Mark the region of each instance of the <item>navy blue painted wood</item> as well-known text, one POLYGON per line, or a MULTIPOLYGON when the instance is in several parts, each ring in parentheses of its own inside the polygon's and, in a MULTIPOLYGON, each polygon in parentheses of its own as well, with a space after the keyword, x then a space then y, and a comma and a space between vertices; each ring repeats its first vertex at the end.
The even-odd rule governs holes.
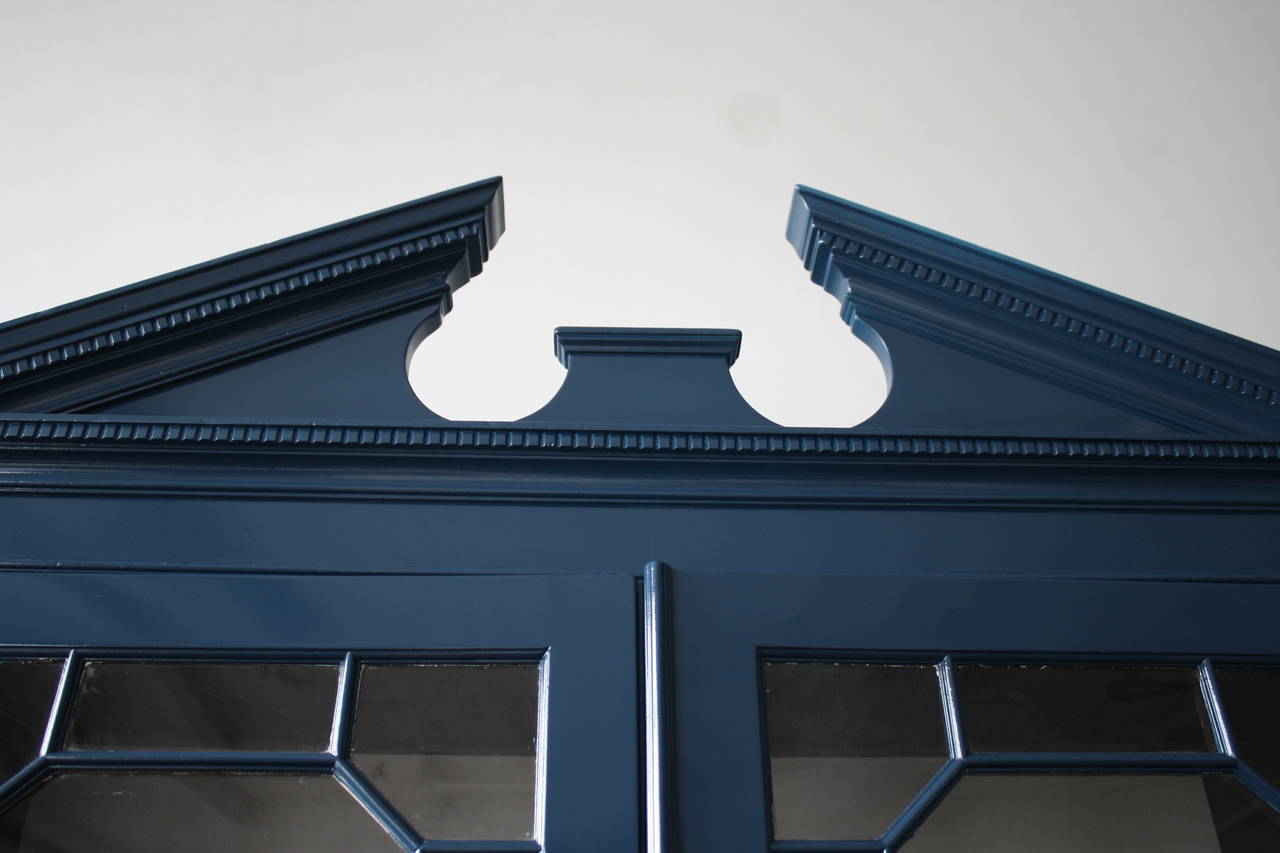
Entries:
POLYGON ((741 333, 735 330, 637 329, 569 327, 555 330, 556 355, 569 371, 563 385, 552 401, 520 422, 528 424, 571 424, 583 428, 623 428, 635 424, 684 428, 762 428, 774 426, 743 399, 728 374, 741 346, 741 333))
POLYGON ((269 415, 279 412, 296 417, 408 417, 438 421, 415 401, 402 371, 406 355, 451 307, 451 292, 478 274, 505 226, 500 178, 494 178, 414 201, 192 267, 0 325, 0 410, 53 412, 124 411, 145 415, 178 413, 217 416, 269 415), (172 386, 190 383, 203 386, 192 395, 174 391, 172 386), (209 381, 208 375, 234 369, 231 381, 209 381), (307 347, 302 355, 280 355, 300 345, 307 347), (253 368, 264 358, 269 365, 261 372, 253 368))
POLYGON ((1101 429, 1150 433, 1162 426, 1179 432, 1275 435, 1280 418, 1280 353, 804 186, 798 187, 793 202, 787 235, 816 281, 840 300, 843 319, 889 363, 893 385, 886 406, 863 427, 870 430, 933 429, 945 423, 997 433, 1033 431, 1050 435, 1077 429, 1082 415, 1101 429))
MULTIPOLYGON (((864 574, 855 576, 758 572, 708 573, 698 567, 676 568, 672 578, 676 637, 674 704, 682 846, 687 850, 763 851, 769 848, 767 767, 763 748, 758 671, 763 656, 938 661, 948 652, 967 659, 1042 662, 1091 659, 1176 661, 1194 666, 1206 655, 1280 656, 1280 638, 1273 621, 1280 604, 1280 588, 1272 585, 973 579, 864 574)), ((1037 765, 1067 766, 1068 758, 1036 758, 1037 765)), ((1131 756, 1121 766, 1137 770, 1141 762, 1131 756)), ((958 549, 952 565, 967 564, 964 552, 958 549)), ((1190 769, 1203 755, 1185 762, 1190 769)), ((834 843, 822 849, 846 849, 834 843)))
MULTIPOLYGON (((546 408, 518 423, 448 423, 421 406, 407 384, 404 359, 450 308, 452 291, 479 272, 503 227, 501 185, 495 178, 0 326, 0 645, 15 649, 113 648, 129 653, 229 656, 251 653, 343 659, 347 652, 508 655, 550 651, 547 850, 764 851, 770 842, 758 675, 761 656, 1056 659, 1279 660, 1280 354, 812 190, 799 189, 787 233, 816 281, 841 299, 843 320, 881 354, 894 384, 884 409, 856 430, 790 430, 771 424, 742 401, 728 373, 741 341, 734 330, 559 329, 556 346, 569 378, 546 408)), ((333 758, 299 757, 311 772, 337 772, 356 793, 365 783, 333 758)), ((887 843, 904 838, 937 799, 925 796, 904 814, 887 843)), ((775 849, 882 849, 877 844, 787 842, 775 849)), ((932 784, 938 795, 969 765, 951 763, 932 784)), ((1203 759, 1230 769, 1232 757, 1203 759)))
MULTIPOLYGON (((532 577, 388 575, 359 577, 149 572, 83 572, 13 571, 3 573, 0 617, 6 644, 152 655, 160 651, 177 657, 310 656, 341 660, 346 649, 415 660, 537 657, 547 651, 548 713, 545 849, 552 851, 636 850, 639 844, 640 770, 637 747, 639 725, 637 585, 630 576, 543 575, 532 577)), ((177 759, 184 766, 198 766, 199 761, 177 759)))
POLYGON ((676 795, 677 784, 674 748, 674 709, 672 703, 673 676, 672 669, 674 652, 671 634, 673 624, 669 566, 659 562, 651 562, 645 565, 643 583, 644 623, 644 671, 646 780, 646 840, 648 853, 661 853, 673 849, 678 830, 676 795))
POLYGON ((503 500, 473 504, 437 503, 429 498, 351 502, 224 497, 130 499, 123 495, 98 497, 13 497, 0 501, 6 520, 4 565, 19 567, 140 567, 196 571, 359 572, 451 571, 532 573, 563 570, 637 573, 646 560, 662 557, 675 564, 725 572, 764 567, 792 573, 955 575, 1038 578, 1186 579, 1222 582, 1277 579, 1275 511, 1131 512, 1053 508, 1018 510, 891 508, 662 507, 651 502, 608 505, 503 500), (135 526, 142 518, 156 535, 138 536, 135 526))
MULTIPOLYGON (((219 368, 188 377, 183 381, 90 408, 93 412, 158 417, 180 416, 196 412, 221 418, 306 418, 354 418, 375 422, 398 421, 416 422, 439 421, 419 400, 410 385, 404 367, 420 339, 438 326, 449 302, 442 300, 436 305, 373 319, 334 333, 309 338, 289 334, 287 346, 252 359, 224 363, 219 368)), ((438 297, 447 294, 447 286, 439 284, 438 297)))

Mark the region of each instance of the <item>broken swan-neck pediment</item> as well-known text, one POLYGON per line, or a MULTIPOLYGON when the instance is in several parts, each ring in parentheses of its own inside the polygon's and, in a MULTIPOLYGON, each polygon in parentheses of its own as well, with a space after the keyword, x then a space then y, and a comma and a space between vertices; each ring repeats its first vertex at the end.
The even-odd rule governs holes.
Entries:
MULTIPOLYGON (((0 411, 47 415, 316 423, 437 425, 450 423, 423 406, 408 383, 406 360, 452 306, 452 293, 481 271, 504 228, 502 181, 495 177, 176 272, 0 326, 0 411)), ((840 300, 842 320, 879 355, 891 384, 888 399, 876 414, 858 427, 827 432, 851 435, 1271 439, 1280 431, 1280 353, 823 193, 802 187, 796 192, 786 233, 814 280, 840 300)), ((739 394, 729 373, 742 339, 736 330, 565 328, 556 332, 556 354, 569 370, 562 388, 545 407, 515 424, 544 428, 790 433, 757 413, 739 394)), ((827 393, 843 393, 836 370, 827 393)))

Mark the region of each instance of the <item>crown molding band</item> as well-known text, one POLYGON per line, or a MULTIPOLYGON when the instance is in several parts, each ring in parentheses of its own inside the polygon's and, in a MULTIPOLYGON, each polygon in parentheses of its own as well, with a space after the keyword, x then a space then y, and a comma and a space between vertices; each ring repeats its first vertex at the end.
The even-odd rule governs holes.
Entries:
POLYGON ((582 456, 623 454, 721 457, 733 455, 815 459, 898 458, 905 459, 940 458, 955 460, 1122 460, 1152 462, 1273 462, 1280 459, 1280 442, 1200 439, 1103 438, 853 434, 847 431, 720 432, 669 430, 604 430, 474 425, 340 425, 224 422, 220 423, 96 418, 12 417, 0 419, 0 451, 6 447, 180 449, 184 450, 269 449, 280 453, 348 450, 406 453, 425 451, 500 453, 555 452, 582 456))

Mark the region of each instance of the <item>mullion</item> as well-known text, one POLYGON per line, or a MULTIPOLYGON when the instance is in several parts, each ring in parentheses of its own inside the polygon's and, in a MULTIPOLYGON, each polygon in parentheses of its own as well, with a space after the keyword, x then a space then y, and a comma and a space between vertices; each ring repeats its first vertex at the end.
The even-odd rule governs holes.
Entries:
POLYGON ((1206 658, 1198 667, 1203 700, 1217 746, 1222 753, 1233 757, 1237 755, 1232 734, 1229 727, 1212 662, 1206 658))
POLYGON ((44 755, 45 764, 55 770, 74 769, 97 770, 111 769, 130 770, 198 770, 290 773, 332 773, 335 757, 327 752, 243 751, 221 750, 181 751, 151 750, 70 750, 44 755))
POLYGON ((1199 671, 1204 700, 1219 751, 1214 753, 999 753, 967 754, 962 712, 955 681, 955 665, 952 655, 946 655, 939 664, 939 684, 953 760, 917 797, 883 836, 887 850, 895 850, 902 845, 966 772, 1061 772, 1102 770, 1112 772, 1187 772, 1232 771, 1238 768, 1209 660, 1202 661, 1199 671))
POLYGON ((332 772, 336 779, 347 791, 388 834, 407 851, 417 851, 424 845, 424 839, 400 813, 395 807, 391 805, 355 765, 342 758, 335 758, 332 772))
POLYGON ((771 853, 890 853, 890 848, 882 840, 798 840, 773 841, 770 846, 771 853))
POLYGON ((769 849, 775 853, 788 853, 792 851, 828 851, 832 853, 888 853, 904 841, 937 806, 958 780, 963 769, 963 758, 966 752, 965 741, 954 680, 954 670, 950 654, 940 660, 922 661, 914 655, 868 658, 838 658, 827 656, 794 656, 786 654, 762 656, 761 663, 775 661, 814 663, 835 661, 876 665, 933 665, 936 674, 949 757, 882 835, 872 839, 820 840, 803 839, 771 840, 769 849))
POLYGON ((943 709, 950 756, 954 759, 963 759, 967 753, 967 740, 965 735, 955 679, 954 665, 951 656, 947 654, 937 666, 941 702, 943 709))
POLYGON ((340 665, 346 653, 342 650, 326 649, 300 649, 268 650, 208 648, 202 647, 182 648, 178 647, 156 648, 102 647, 77 649, 78 654, 88 661, 96 662, 101 661, 140 663, 256 664, 273 665, 340 665))
POLYGON ((543 849, 538 841, 475 841, 453 840, 426 840, 415 853, 538 853, 543 849))
MULTIPOLYGON (((963 755, 963 728, 958 698, 955 687, 952 657, 948 654, 939 666, 943 702, 948 711, 948 723, 954 727, 953 743, 959 742, 961 753, 952 752, 960 761, 952 785, 966 772, 1138 772, 1201 773, 1217 771, 1236 772, 1247 786, 1274 808, 1280 808, 1280 798, 1275 798, 1275 790, 1268 790, 1269 797, 1258 790, 1256 774, 1239 765, 1210 660, 1203 660, 1198 668, 1203 700, 1218 751, 1213 753, 986 753, 979 755, 963 755)), ((927 816, 927 811, 915 821, 898 821, 885 836, 887 851, 896 851, 927 816)), ((930 797, 929 812, 938 806, 947 792, 943 790, 930 797)), ((927 789, 917 800, 926 799, 927 789)))
POLYGON ((958 782, 964 773, 966 759, 958 758, 947 761, 893 822, 879 840, 886 851, 893 851, 903 844, 940 804, 947 794, 958 782))
POLYGON ((967 752, 966 739, 955 681, 955 671, 952 656, 946 655, 936 666, 938 676, 939 696, 942 708, 950 758, 890 825, 878 841, 886 851, 894 850, 907 840, 941 802, 963 774, 967 752))
POLYGON ((0 780, 0 812, 4 811, 43 779, 48 765, 47 755, 60 746, 78 678, 80 659, 75 649, 62 652, 63 661, 58 683, 51 701, 43 735, 35 757, 8 779, 0 780))
MULTIPOLYGON (((961 777, 967 765, 967 744, 955 680, 954 662, 950 655, 945 655, 937 665, 940 700, 942 706, 950 758, 909 804, 877 841, 885 851, 895 850, 907 840, 941 802, 961 777)), ((865 848, 841 848, 846 850, 869 849, 865 848)))
POLYGON ((20 799, 32 788, 42 780, 47 763, 43 756, 38 756, 20 769, 17 773, 0 783, 0 812, 3 812, 20 799))
MULTIPOLYGON (((1224 753, 1238 758, 1234 739, 1212 661, 1206 659, 1200 666, 1201 685, 1216 739, 1220 748, 1224 753)), ((1238 760, 1234 774, 1247 789, 1273 809, 1280 812, 1280 789, 1254 771, 1245 760, 1238 760)))
POLYGON ((1235 769, 1235 774, 1242 784, 1246 787, 1256 796, 1276 811, 1280 811, 1280 791, 1274 786, 1255 772, 1244 762, 1239 762, 1235 769))
POLYGON ((350 651, 344 657, 339 669, 337 694, 335 700, 329 752, 340 759, 348 758, 350 747, 354 715, 360 663, 350 651))
POLYGON ((423 843, 423 838, 395 808, 389 803, 369 780, 349 761, 361 660, 349 651, 340 664, 328 755, 333 774, 338 782, 395 841, 407 851, 417 851, 423 843))
MULTIPOLYGON (((456 850, 478 853, 533 853, 542 849, 538 842, 466 842, 434 841, 425 839, 360 770, 351 759, 351 747, 358 692, 360 670, 365 658, 348 652, 340 666, 329 752, 334 776, 347 791, 388 834, 408 852, 456 850)), ((546 700, 543 694, 545 657, 539 665, 539 714, 545 713, 546 700)), ((545 733, 540 733, 539 750, 545 747, 545 733)), ((421 662, 423 656, 417 655, 408 660, 415 664, 421 662)), ((406 662, 406 658, 391 658, 392 661, 406 662)), ((385 656, 378 656, 375 660, 382 662, 385 656)))
MULTIPOLYGON (((365 658, 348 651, 338 660, 338 675, 328 747, 325 752, 278 752, 267 750, 66 750, 64 744, 85 660, 165 662, 264 664, 334 664, 334 651, 308 651, 267 653, 195 649, 71 649, 64 654, 60 676, 51 704, 37 756, 8 780, 0 781, 0 812, 6 809, 55 772, 66 770, 134 770, 146 773, 193 771, 331 775, 405 851, 473 851, 477 853, 533 853, 542 849, 540 842, 458 842, 425 840, 349 760, 360 669, 365 658)), ((394 652, 371 655, 374 660, 421 663, 425 658, 450 663, 528 661, 531 653, 520 651, 505 653, 486 650, 481 660, 466 651, 451 653, 394 652)), ((545 648, 539 655, 539 749, 545 748, 546 660, 545 648)))
MULTIPOLYGON (((1189 773, 1232 772, 1256 795, 1273 808, 1280 810, 1280 793, 1238 759, 1210 660, 1200 660, 1198 670, 1204 703, 1218 751, 1199 753, 1132 752, 1128 753, 1013 752, 972 754, 968 752, 961 705, 958 697, 954 657, 950 653, 937 662, 938 687, 951 759, 942 767, 878 839, 827 841, 801 840, 771 841, 769 850, 779 853, 807 851, 838 853, 859 853, 863 851, 897 851, 911 836, 966 772, 980 773, 1089 772, 1189 773)), ((847 656, 830 657, 812 653, 799 656, 785 653, 768 659, 801 661, 850 660, 847 656)), ((858 655, 857 662, 873 663, 899 662, 902 658, 877 655, 871 660, 858 655)), ((1094 657, 1090 663, 1126 664, 1136 661, 1094 657)), ((1001 657, 1001 663, 1027 663, 1026 656, 1001 657)), ((1078 659, 1061 658, 1061 663, 1076 663, 1078 659)), ((1161 659, 1144 660, 1140 662, 1165 663, 1161 659)))
POLYGON ((52 702, 49 716, 39 752, 42 757, 61 748, 66 726, 69 719, 81 668, 81 654, 73 648, 66 654, 60 679, 52 702))
POLYGON ((1056 773, 1065 772, 1091 772, 1096 771, 1110 773, 1144 772, 1200 773, 1211 772, 1230 772, 1236 769, 1238 762, 1236 758, 1220 752, 1189 753, 1133 752, 1001 752, 972 754, 962 760, 965 771, 978 772, 1056 773))
POLYGON ((549 699, 550 655, 549 650, 543 653, 538 665, 539 672, 538 683, 537 715, 535 773, 534 831, 538 850, 541 850, 541 843, 545 837, 547 782, 549 714, 550 703, 549 699))

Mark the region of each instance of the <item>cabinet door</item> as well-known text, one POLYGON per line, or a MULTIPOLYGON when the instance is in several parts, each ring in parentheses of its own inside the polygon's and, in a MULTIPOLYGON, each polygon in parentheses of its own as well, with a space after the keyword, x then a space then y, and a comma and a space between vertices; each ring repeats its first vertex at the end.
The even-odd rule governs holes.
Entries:
POLYGON ((24 852, 72 847, 219 850, 280 849, 534 851, 561 853, 636 850, 639 845, 637 587, 633 577, 334 575, 50 571, 7 571, 0 576, 0 680, 4 680, 6 747, 0 791, 0 848, 24 852))
POLYGON ((1274 585, 975 579, 680 571, 668 575, 671 622, 674 781, 681 849, 702 851, 879 850, 927 853, 970 849, 1084 851, 1097 849, 1242 851, 1280 848, 1280 741, 1271 722, 1280 693, 1280 636, 1274 628, 1280 593, 1274 585))

